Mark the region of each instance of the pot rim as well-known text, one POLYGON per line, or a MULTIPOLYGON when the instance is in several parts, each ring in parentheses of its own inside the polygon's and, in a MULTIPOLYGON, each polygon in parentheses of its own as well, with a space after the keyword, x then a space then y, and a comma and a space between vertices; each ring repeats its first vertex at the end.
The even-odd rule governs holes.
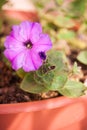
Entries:
MULTIPOLYGON (((39 17, 38 19, 38 15, 37 11, 29 11, 15 10, 11 10, 7 9, 9 10, 4 9, 3 12, 4 17, 9 18, 15 20, 13 19, 20 21, 24 21, 28 20, 33 21, 38 21, 39 17)), ((0 15, 2 15, 1 13, 0 15)))
POLYGON ((29 112, 42 111, 40 110, 52 109, 59 108, 72 103, 77 102, 79 101, 77 100, 82 100, 80 101, 86 100, 87 102, 87 95, 77 98, 75 98, 71 99, 73 98, 68 98, 63 96, 55 98, 48 99, 44 100, 37 101, 27 102, 21 103, 7 104, 0 104, 0 114, 10 114, 14 113, 12 114, 16 113, 29 112))

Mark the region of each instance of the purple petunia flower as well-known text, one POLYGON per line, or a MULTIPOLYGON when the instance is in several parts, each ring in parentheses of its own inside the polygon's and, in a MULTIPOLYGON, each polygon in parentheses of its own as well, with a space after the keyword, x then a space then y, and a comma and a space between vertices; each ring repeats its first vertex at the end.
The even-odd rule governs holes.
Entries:
POLYGON ((23 22, 19 25, 14 25, 12 28, 12 30, 9 36, 6 37, 5 45, 4 43, 6 50, 5 48, 4 54, 11 63, 12 64, 12 68, 16 70, 20 69, 18 68, 23 68, 23 70, 27 72, 31 71, 36 70, 42 65, 44 59, 45 61, 46 57, 46 54, 45 54, 50 48, 51 50, 52 45, 51 41, 48 35, 42 33, 42 29, 40 24, 36 22, 31 22, 25 21, 23 22))

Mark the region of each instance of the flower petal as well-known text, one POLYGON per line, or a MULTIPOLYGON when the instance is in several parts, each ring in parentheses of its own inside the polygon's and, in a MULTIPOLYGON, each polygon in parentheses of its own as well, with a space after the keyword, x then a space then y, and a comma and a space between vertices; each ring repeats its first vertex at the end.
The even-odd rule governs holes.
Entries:
POLYGON ((12 48, 16 49, 19 48, 24 48, 23 43, 19 41, 18 41, 14 38, 12 36, 8 36, 7 35, 6 40, 4 44, 5 47, 10 49, 12 48))
POLYGON ((36 53, 43 52, 47 51, 52 48, 52 43, 48 35, 46 34, 40 34, 40 38, 38 42, 34 44, 33 48, 33 52, 34 51, 38 52, 36 53))
POLYGON ((23 66, 23 62, 25 55, 26 50, 25 52, 24 50, 17 55, 16 56, 13 60, 12 63, 12 68, 16 70, 17 70, 23 66))
POLYGON ((25 21, 20 24, 20 28, 22 28, 24 37, 26 41, 30 39, 30 35, 33 24, 32 22, 25 21))
POLYGON ((18 49, 6 49, 4 52, 4 54, 9 61, 12 61, 16 56, 17 55, 22 51, 25 49, 21 49, 17 48, 18 49))
POLYGON ((52 48, 52 46, 47 44, 40 44, 42 45, 38 45, 34 46, 32 50, 37 52, 37 53, 41 52, 45 52, 52 48))
POLYGON ((34 24, 33 22, 32 31, 31 29, 30 39, 32 43, 34 43, 38 41, 39 40, 39 36, 42 32, 42 28, 40 24, 35 22, 34 24))
POLYGON ((23 69, 27 72, 35 70, 35 67, 32 61, 31 54, 30 50, 27 50, 25 56, 23 63, 23 69))
POLYGON ((52 43, 50 38, 49 35, 45 34, 40 34, 39 36, 39 40, 34 44, 37 45, 39 44, 40 46, 42 44, 43 45, 47 44, 46 45, 52 46, 52 43))
POLYGON ((12 28, 12 30, 11 35, 17 39, 18 41, 22 41, 22 42, 26 41, 30 38, 30 34, 33 23, 31 22, 25 21, 23 22, 19 25, 14 25, 12 28))
POLYGON ((22 29, 23 31, 22 27, 21 29, 19 25, 13 25, 12 28, 11 34, 10 35, 18 41, 23 42, 24 41, 24 37, 22 31, 23 33, 22 29))
POLYGON ((42 60, 39 55, 39 54, 34 51, 35 52, 31 51, 31 55, 33 63, 36 69, 37 70, 42 64, 42 60))

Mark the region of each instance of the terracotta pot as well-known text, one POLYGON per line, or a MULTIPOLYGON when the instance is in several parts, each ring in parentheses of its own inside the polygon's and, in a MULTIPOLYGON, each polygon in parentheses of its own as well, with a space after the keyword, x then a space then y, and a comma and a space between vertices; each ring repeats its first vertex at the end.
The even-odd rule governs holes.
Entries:
POLYGON ((14 20, 14 19, 17 20, 23 21, 26 20, 37 21, 38 20, 38 16, 37 12, 33 11, 28 11, 30 12, 26 11, 22 11, 12 10, 3 10, 4 14, 4 16, 14 20))
POLYGON ((27 20, 32 21, 39 21, 38 14, 38 13, 34 11, 35 12, 29 11, 30 12, 26 11, 22 11, 12 10, 4 10, 0 12, 0 16, 2 19, 0 20, 5 20, 6 19, 9 23, 13 24, 12 23, 16 24, 14 23, 19 23, 19 22, 27 20))
POLYGON ((64 97, 55 98, 46 100, 30 102, 26 103, 8 104, 1 104, 0 107, 0 130, 87 130, 87 96, 84 96, 79 98, 73 99, 71 99, 64 97))

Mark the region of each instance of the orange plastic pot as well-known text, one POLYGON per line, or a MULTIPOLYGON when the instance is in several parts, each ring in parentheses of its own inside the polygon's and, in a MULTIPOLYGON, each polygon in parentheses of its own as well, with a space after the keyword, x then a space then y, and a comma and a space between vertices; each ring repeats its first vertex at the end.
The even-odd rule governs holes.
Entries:
POLYGON ((26 11, 22 11, 12 10, 3 10, 4 16, 5 17, 7 17, 14 20, 24 21, 25 20, 38 21, 38 16, 37 12, 33 11, 28 11, 30 12, 26 11))
POLYGON ((71 99, 64 97, 55 98, 46 100, 31 102, 26 103, 8 104, 1 104, 0 107, 0 130, 87 130, 87 96, 84 96, 79 98, 73 99, 71 99))

